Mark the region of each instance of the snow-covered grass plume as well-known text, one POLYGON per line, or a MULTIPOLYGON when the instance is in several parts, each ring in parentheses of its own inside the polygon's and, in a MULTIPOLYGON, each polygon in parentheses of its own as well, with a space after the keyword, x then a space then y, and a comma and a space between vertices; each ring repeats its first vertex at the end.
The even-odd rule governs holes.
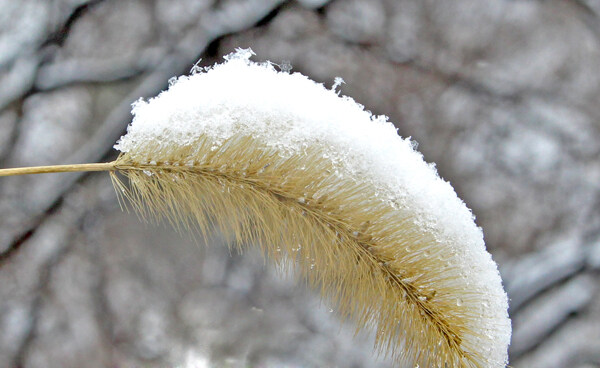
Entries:
POLYGON ((240 248, 257 246, 276 263, 296 265, 303 277, 333 303, 342 318, 351 317, 359 328, 370 327, 377 329, 377 348, 394 355, 398 362, 426 367, 505 367, 511 330, 507 312, 507 298, 495 263, 485 248, 481 229, 475 225, 473 215, 452 189, 413 147, 410 140, 401 138, 385 116, 374 116, 353 100, 298 73, 278 72, 272 64, 251 62, 251 50, 240 50, 225 57, 226 61, 193 75, 179 77, 166 91, 148 101, 139 101, 133 106, 134 120, 115 147, 122 152, 115 166, 131 180, 129 189, 114 177, 116 184, 144 216, 168 218, 174 225, 197 228, 205 235, 214 224, 240 248))

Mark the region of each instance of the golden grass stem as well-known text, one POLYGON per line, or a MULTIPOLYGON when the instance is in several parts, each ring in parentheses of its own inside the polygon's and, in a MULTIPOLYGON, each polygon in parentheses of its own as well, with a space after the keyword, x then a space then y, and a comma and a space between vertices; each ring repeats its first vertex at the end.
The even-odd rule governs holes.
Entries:
POLYGON ((115 161, 107 163, 92 163, 82 164, 60 165, 40 166, 0 169, 0 176, 10 176, 36 174, 55 173, 73 172, 106 171, 111 171, 115 170, 115 161))

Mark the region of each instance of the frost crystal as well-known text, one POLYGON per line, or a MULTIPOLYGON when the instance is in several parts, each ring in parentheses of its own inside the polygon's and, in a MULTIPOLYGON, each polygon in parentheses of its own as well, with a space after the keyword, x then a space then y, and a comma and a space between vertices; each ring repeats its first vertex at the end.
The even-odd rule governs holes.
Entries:
POLYGON ((331 90, 336 91, 338 87, 339 87, 343 84, 345 84, 345 81, 340 77, 335 77, 334 82, 334 83, 331 88, 331 90))

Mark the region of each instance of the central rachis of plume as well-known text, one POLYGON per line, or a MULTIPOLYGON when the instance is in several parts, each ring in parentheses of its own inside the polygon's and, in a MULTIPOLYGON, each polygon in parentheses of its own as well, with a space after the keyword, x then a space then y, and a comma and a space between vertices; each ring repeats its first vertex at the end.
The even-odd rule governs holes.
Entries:
POLYGON ((168 219, 176 227, 197 228, 205 235, 215 225, 239 247, 258 246, 275 263, 296 265, 304 278, 334 304, 342 317, 353 318, 359 328, 372 326, 377 332, 377 347, 396 356, 397 362, 431 367, 503 367, 511 331, 507 313, 507 301, 495 263, 486 251, 480 231, 467 207, 406 140, 400 138, 385 117, 374 117, 355 102, 300 75, 277 72, 270 63, 251 63, 249 50, 237 50, 225 63, 187 77, 181 77, 165 92, 148 102, 140 101, 134 107, 134 120, 115 148, 123 151, 115 166, 131 181, 128 188, 113 174, 116 186, 144 217, 168 219))

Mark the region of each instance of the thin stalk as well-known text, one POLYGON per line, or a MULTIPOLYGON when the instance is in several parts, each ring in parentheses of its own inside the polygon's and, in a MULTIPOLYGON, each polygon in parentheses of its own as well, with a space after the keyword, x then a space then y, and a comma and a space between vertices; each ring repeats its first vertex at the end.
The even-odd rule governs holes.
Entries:
POLYGON ((0 176, 11 176, 22 175, 37 174, 54 173, 73 172, 96 171, 110 171, 115 170, 115 161, 107 163, 97 163, 81 164, 59 165, 28 167, 0 169, 0 176))

